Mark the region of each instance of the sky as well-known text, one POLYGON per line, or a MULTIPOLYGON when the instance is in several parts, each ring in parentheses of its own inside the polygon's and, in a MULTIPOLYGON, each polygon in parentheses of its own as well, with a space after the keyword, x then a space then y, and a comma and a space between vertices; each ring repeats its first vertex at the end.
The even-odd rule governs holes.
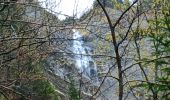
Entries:
POLYGON ((44 8, 46 8, 50 9, 55 12, 57 13, 61 13, 56 15, 58 16, 58 18, 62 20, 66 18, 66 16, 64 15, 73 16, 73 15, 77 18, 78 18, 85 12, 89 10, 92 6, 94 0, 40 0, 38 1, 43 3, 41 3, 44 8))
MULTIPOLYGON (((76 18, 80 18, 83 13, 87 11, 91 8, 92 8, 92 7, 94 0, 39 0, 39 2, 41 2, 42 7, 52 10, 57 15, 60 20, 64 20, 66 17, 65 15, 71 16, 75 16, 76 18)), ((133 1, 135 0, 128 0, 132 2, 133 1)))

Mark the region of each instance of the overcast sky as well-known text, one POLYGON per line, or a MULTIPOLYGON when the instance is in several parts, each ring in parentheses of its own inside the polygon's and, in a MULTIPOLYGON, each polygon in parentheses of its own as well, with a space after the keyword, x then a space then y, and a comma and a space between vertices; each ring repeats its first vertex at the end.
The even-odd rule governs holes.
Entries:
MULTIPOLYGON (((94 0, 39 0, 44 8, 46 8, 50 9, 55 12, 60 13, 62 13, 58 15, 58 18, 62 20, 65 19, 65 16, 61 14, 69 15, 67 16, 73 16, 73 15, 78 18, 85 12, 89 10, 87 9, 90 9, 92 6, 94 0)), ((128 0, 132 2, 132 1, 136 1, 134 0, 128 0)))
MULTIPOLYGON (((38 1, 43 2, 42 5, 44 8, 48 8, 53 10, 55 12, 62 13, 60 14, 65 14, 70 16, 74 16, 73 15, 77 17, 78 18, 86 11, 91 8, 94 0, 40 0, 38 1)), ((59 15, 57 16, 61 19, 65 19, 65 16, 61 15, 59 15)))

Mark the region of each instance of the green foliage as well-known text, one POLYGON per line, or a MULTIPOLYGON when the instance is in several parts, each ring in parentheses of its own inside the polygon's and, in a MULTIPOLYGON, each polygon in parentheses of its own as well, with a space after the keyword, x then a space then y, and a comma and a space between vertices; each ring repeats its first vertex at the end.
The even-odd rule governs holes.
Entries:
POLYGON ((48 81, 44 80, 37 80, 33 82, 34 86, 33 84, 33 91, 37 92, 39 95, 47 95, 51 94, 55 92, 54 88, 55 87, 51 85, 48 81))
POLYGON ((30 84, 21 84, 21 86, 19 87, 17 87, 14 89, 21 93, 25 95, 33 95, 33 93, 35 97, 33 98, 36 98, 38 100, 51 100, 51 98, 57 97, 56 93, 55 92, 55 87, 48 81, 44 79, 37 79, 39 80, 35 80, 28 83, 30 84))
POLYGON ((79 100, 79 93, 75 86, 75 82, 74 79, 71 78, 70 80, 69 91, 70 100, 79 100))
MULTIPOLYGON (((170 26, 169 28, 170 22, 170 14, 167 15, 167 12, 166 15, 164 13, 162 16, 158 16, 154 19, 150 21, 150 26, 149 31, 150 29, 150 34, 148 36, 150 37, 152 44, 153 42, 152 51, 152 56, 156 59, 152 62, 149 63, 154 63, 155 67, 155 82, 153 83, 154 87, 153 89, 158 93, 159 93, 159 96, 165 98, 169 98, 170 90, 170 84, 169 86, 170 80, 170 64, 169 62, 170 60, 168 56, 170 56, 170 38, 170 26)), ((170 9, 162 9, 164 10, 168 10, 169 13, 170 9)), ((163 11, 166 12, 168 11, 163 11)), ((167 5, 169 5, 168 3, 167 5)))
POLYGON ((27 70, 24 73, 26 74, 21 74, 20 72, 19 77, 23 78, 28 77, 28 80, 24 79, 26 80, 18 80, 15 84, 15 85, 14 89, 20 93, 24 94, 25 95, 36 96, 34 97, 38 100, 57 100, 57 96, 55 92, 55 87, 47 80, 43 77, 43 73, 44 69, 43 68, 43 64, 44 62, 40 60, 40 61, 35 62, 30 59, 28 64, 26 66, 27 70))

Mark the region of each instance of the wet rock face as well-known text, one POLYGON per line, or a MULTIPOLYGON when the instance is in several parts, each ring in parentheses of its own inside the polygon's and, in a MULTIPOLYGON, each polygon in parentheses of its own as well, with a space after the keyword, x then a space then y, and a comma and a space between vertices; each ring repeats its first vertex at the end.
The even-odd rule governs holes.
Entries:
MULTIPOLYGON (((74 31, 73 36, 71 39, 70 37, 68 38, 72 41, 65 41, 63 40, 64 36, 62 37, 61 35, 59 38, 61 37, 63 41, 59 40, 58 41, 54 40, 53 44, 54 46, 55 52, 51 54, 47 61, 46 60, 46 65, 45 65, 47 69, 46 69, 49 73, 49 78, 59 90, 66 94, 67 94, 67 91, 63 91, 63 86, 69 87, 67 86, 70 84, 66 83, 63 83, 56 80, 61 80, 67 82, 69 82, 69 77, 73 77, 75 81, 77 87, 75 88, 79 89, 80 84, 82 84, 83 83, 82 89, 81 89, 84 93, 81 94, 85 96, 86 97, 91 97, 88 95, 91 95, 97 88, 98 79, 97 74, 97 70, 95 62, 92 56, 94 47, 90 41, 89 42, 90 39, 88 37, 84 36, 83 37, 79 31, 74 31), (64 51, 58 49, 58 44, 59 46, 60 42, 62 42, 64 50, 64 51), (83 82, 81 83, 80 83, 80 79, 83 82), (92 87, 97 87, 93 89, 92 87), (66 50, 65 48, 66 46, 66 50), (81 74, 82 72, 82 76, 81 74)), ((57 37, 57 35, 53 36, 56 37, 57 37)), ((68 90, 69 91, 67 87, 66 90, 68 90)), ((92 42, 92 37, 91 40, 92 42)), ((87 99, 82 99, 85 100, 87 99)))
POLYGON ((94 77, 95 75, 96 77, 97 73, 95 69, 90 69, 90 76, 94 77))
POLYGON ((93 41, 93 37, 85 36, 81 39, 85 42, 92 42, 93 41))

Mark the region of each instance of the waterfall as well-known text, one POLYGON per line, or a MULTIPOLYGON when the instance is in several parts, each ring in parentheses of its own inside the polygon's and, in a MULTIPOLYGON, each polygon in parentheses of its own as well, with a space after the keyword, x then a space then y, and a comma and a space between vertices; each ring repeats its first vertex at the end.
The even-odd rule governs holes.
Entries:
POLYGON ((83 38, 79 31, 75 30, 72 31, 74 32, 73 37, 74 41, 73 42, 73 52, 75 55, 76 64, 75 64, 77 68, 78 68, 80 72, 84 74, 86 76, 90 78, 94 78, 92 79, 96 80, 95 77, 97 77, 97 69, 93 59, 90 55, 91 55, 91 48, 87 46, 83 45, 85 44, 83 40, 83 38))

